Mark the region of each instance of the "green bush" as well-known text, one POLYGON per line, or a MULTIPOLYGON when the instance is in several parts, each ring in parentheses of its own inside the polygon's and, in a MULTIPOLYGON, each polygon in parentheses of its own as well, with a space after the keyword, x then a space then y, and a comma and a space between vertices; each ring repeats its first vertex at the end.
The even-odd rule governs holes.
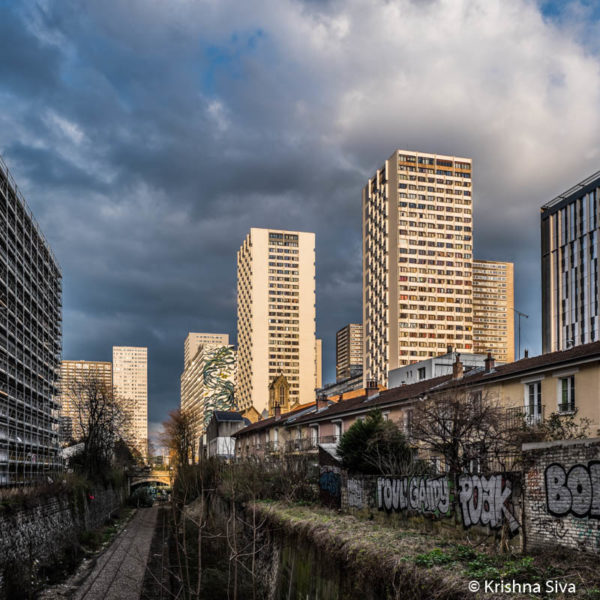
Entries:
POLYGON ((386 421, 379 410, 373 410, 367 416, 365 420, 357 420, 341 438, 337 450, 342 460, 343 466, 351 472, 376 475, 396 475, 401 473, 414 472, 413 452, 404 435, 393 421, 386 421))

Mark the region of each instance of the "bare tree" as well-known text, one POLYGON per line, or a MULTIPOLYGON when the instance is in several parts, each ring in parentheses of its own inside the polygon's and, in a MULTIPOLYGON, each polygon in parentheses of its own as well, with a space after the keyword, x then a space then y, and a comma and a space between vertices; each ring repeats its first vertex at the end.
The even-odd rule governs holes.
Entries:
POLYGON ((79 377, 69 383, 67 390, 74 409, 78 436, 84 444, 83 457, 83 466, 85 473, 89 476, 94 476, 105 471, 112 464, 113 450, 117 441, 126 437, 129 422, 123 402, 114 393, 112 386, 106 383, 98 373, 92 371, 86 375, 79 377))
POLYGON ((161 435, 161 442, 168 450, 177 469, 178 468, 195 462, 195 439, 193 433, 192 419, 190 413, 180 408, 169 412, 169 419, 163 423, 163 432, 161 435))
POLYGON ((465 470, 473 470, 474 462, 479 469, 485 469, 486 464, 502 456, 511 443, 510 430, 505 409, 488 393, 470 391, 461 386, 456 386, 418 401, 413 408, 409 426, 411 440, 435 456, 443 458, 449 473, 455 475, 465 470))

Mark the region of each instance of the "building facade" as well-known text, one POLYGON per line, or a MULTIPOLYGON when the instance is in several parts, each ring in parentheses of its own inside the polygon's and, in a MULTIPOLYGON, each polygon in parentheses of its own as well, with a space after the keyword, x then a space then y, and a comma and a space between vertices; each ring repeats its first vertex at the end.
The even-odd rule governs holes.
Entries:
POLYGON ((202 439, 209 421, 214 411, 228 411, 235 410, 234 388, 236 375, 236 353, 232 346, 206 343, 200 345, 196 353, 188 363, 181 376, 181 408, 188 413, 191 423, 195 455, 199 455, 202 444, 202 439))
POLYGON ((221 333, 203 333, 189 332, 184 343, 184 368, 188 363, 197 353, 201 345, 206 344, 217 346, 229 346, 229 335, 221 333))
POLYGON ((408 365, 400 367, 389 372, 388 377, 388 388, 393 388, 439 377, 445 375, 451 375, 453 371, 453 365, 456 361, 458 357, 466 370, 475 369, 484 367, 487 354, 471 354, 463 353, 459 355, 450 348, 445 354, 434 357, 408 365))
POLYGON ((322 339, 316 339, 315 354, 315 389, 319 389, 322 385, 322 339))
POLYGON ((598 203, 600 192, 600 173, 599 171, 541 207, 542 319, 542 351, 547 352, 561 350, 598 340, 599 313, 598 264, 598 203))
POLYGON ((482 260, 473 260, 473 353, 485 354, 490 351, 496 359, 505 363, 513 361, 515 356, 514 323, 514 268, 513 263, 482 260))
POLYGON ((147 360, 148 356, 147 347, 113 347, 113 384, 115 393, 123 402, 129 425, 128 437, 127 442, 136 448, 145 459, 148 454, 148 389, 147 385, 148 377, 147 360))
POLYGON ((61 351, 62 285, 61 269, 49 246, 4 162, 0 158, 0 485, 12 485, 31 482, 44 477, 46 472, 59 468, 59 424, 58 381, 61 351))
POLYGON ((386 385, 388 371, 437 354, 451 344, 460 352, 471 352, 473 347, 472 282, 472 171, 470 159, 398 150, 390 157, 367 183, 362 193, 363 270, 364 380, 374 379, 386 385))
POLYGON ((76 382, 85 382, 88 378, 93 377, 101 381, 111 391, 113 387, 112 374, 112 363, 100 361, 66 360, 62 360, 60 370, 60 434, 61 442, 65 443, 72 440, 77 441, 81 438, 82 432, 80 421, 80 412, 76 397, 73 393, 73 387, 76 382))
POLYGON ((341 381, 357 375, 359 371, 362 372, 363 366, 363 329, 362 324, 348 324, 336 333, 336 381, 341 381))
POLYGON ((279 375, 284 374, 290 385, 290 397, 292 404, 305 403, 313 400, 316 380, 315 293, 315 233, 252 228, 237 254, 237 273, 238 375, 236 381, 239 408, 243 413, 253 406, 260 413, 267 408, 269 383, 279 375))

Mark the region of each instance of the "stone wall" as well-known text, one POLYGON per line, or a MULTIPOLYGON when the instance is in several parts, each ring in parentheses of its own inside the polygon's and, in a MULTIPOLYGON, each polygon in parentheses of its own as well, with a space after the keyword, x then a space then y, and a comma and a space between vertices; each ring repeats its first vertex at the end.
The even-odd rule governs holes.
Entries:
POLYGON ((68 494, 44 499, 36 503, 30 502, 30 506, 6 509, 0 512, 0 598, 5 596, 5 585, 12 573, 21 577, 25 572, 31 576, 42 566, 50 566, 57 561, 78 542, 78 537, 81 532, 99 527, 122 505, 124 498, 124 490, 96 489, 88 493, 68 494))
POLYGON ((600 553, 600 438, 591 439, 529 444, 523 446, 525 461, 524 475, 525 479, 524 515, 525 545, 527 549, 562 546, 600 553))

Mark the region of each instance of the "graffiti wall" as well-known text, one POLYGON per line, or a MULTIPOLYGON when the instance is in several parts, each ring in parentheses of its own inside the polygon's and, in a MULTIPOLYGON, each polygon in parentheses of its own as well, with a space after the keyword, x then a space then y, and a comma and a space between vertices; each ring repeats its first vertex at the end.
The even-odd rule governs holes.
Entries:
POLYGON ((362 509, 367 506, 367 500, 364 487, 364 483, 362 479, 355 479, 349 478, 347 481, 347 504, 349 508, 362 509))
POLYGON ((341 489, 342 483, 341 468, 334 466, 320 466, 319 486, 320 498, 322 504, 334 508, 341 508, 341 489))
POLYGON ((381 477, 377 481, 377 488, 378 508, 389 512, 394 511, 412 510, 421 513, 435 513, 446 517, 450 508, 450 501, 449 484, 446 477, 424 477, 420 476, 406 477, 397 478, 381 477))
MULTIPOLYGON (((462 474, 458 480, 457 503, 461 514, 463 526, 467 528, 477 525, 497 530, 506 522, 514 535, 519 529, 519 522, 515 515, 512 479, 517 475, 495 474, 487 477, 474 474, 462 474)), ((437 517, 445 517, 451 515, 454 496, 451 482, 447 476, 435 477, 421 476, 409 477, 398 478, 380 477, 377 481, 377 500, 379 509, 389 512, 410 511, 423 514, 430 514, 437 517)))
POLYGON ((527 460, 524 506, 528 548, 541 547, 556 544, 585 551, 600 552, 600 440, 571 440, 567 441, 525 445, 524 450, 527 460))
POLYGON ((492 529, 499 529, 506 520, 511 533, 515 534, 519 528, 519 524, 514 514, 512 493, 514 488, 511 480, 501 473, 489 476, 464 474, 459 477, 459 504, 463 525, 468 528, 474 525, 488 526, 492 529))

